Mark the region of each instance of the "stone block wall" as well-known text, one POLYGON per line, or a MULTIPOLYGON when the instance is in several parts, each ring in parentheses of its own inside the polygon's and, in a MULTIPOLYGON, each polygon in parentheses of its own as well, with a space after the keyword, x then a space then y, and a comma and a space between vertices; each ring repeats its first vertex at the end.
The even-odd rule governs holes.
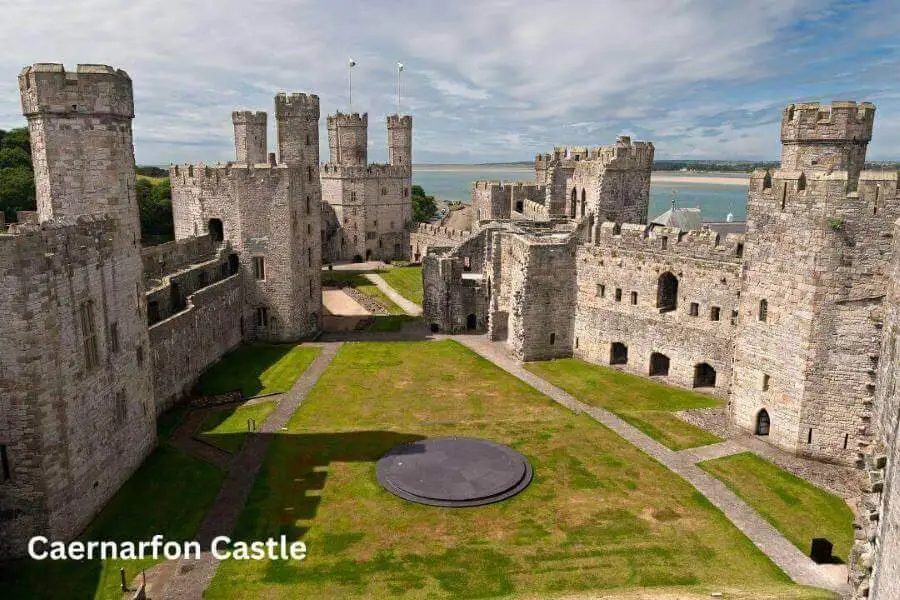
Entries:
POLYGON ((462 231, 450 229, 442 226, 427 224, 418 224, 416 229, 410 234, 410 257, 413 262, 422 262, 430 247, 454 247, 467 239, 472 233, 468 231, 462 231))
POLYGON ((179 398, 190 391, 202 372, 217 361, 230 350, 240 345, 243 335, 242 328, 243 298, 242 277, 239 272, 203 288, 188 296, 184 310, 149 327, 150 351, 153 379, 155 383, 155 411, 159 414, 174 405, 179 398))
POLYGON ((579 245, 576 254, 577 282, 574 353, 579 358, 600 364, 618 363, 626 370, 645 377, 651 374, 651 354, 658 353, 668 358, 668 374, 662 376, 666 382, 686 387, 700 387, 720 395, 728 395, 734 339, 738 328, 737 310, 740 296, 742 260, 735 253, 738 238, 721 242, 713 232, 703 231, 684 233, 674 229, 656 229, 644 237, 644 225, 623 225, 619 234, 614 234, 614 223, 604 223, 599 227, 600 235, 596 242, 579 245), (669 273, 677 282, 676 306, 671 311, 659 307, 660 278, 669 273), (694 380, 703 363, 715 370, 714 386, 704 377, 694 380), (627 350, 627 357, 623 362, 621 354, 613 360, 612 343, 623 344, 627 350))
POLYGON ((212 259, 216 256, 217 244, 208 234, 194 237, 186 238, 148 247, 141 248, 141 256, 145 283, 148 287, 153 280, 159 280, 164 276, 194 264, 212 259))
POLYGON ((0 444, 6 445, 12 478, 0 485, 0 558, 23 554, 28 537, 39 534, 67 540, 80 532, 141 463, 156 443, 155 413, 138 253, 122 253, 122 246, 131 242, 130 231, 124 240, 118 219, 87 216, 75 220, 62 218, 20 235, 0 235, 0 314, 4 315, 0 353, 0 444))

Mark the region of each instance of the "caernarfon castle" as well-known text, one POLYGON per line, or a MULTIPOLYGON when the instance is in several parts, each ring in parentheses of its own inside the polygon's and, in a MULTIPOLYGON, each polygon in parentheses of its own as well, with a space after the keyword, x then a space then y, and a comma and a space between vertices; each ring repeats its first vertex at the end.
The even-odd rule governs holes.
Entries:
POLYGON ((36 533, 63 540, 78 535, 156 445, 156 417, 192 388, 201 372, 243 341, 285 342, 313 338, 322 331, 321 272, 323 261, 409 258, 412 119, 407 115, 387 116, 390 165, 367 164, 367 115, 337 113, 328 118, 331 158, 324 166, 319 164, 319 97, 300 93, 275 95, 277 154, 268 152, 265 112, 233 112, 235 160, 224 164, 179 165, 170 167, 175 241, 142 249, 136 196, 132 123, 134 108, 131 78, 123 71, 103 65, 80 65, 72 72, 57 64, 34 64, 19 75, 23 111, 30 129, 37 194, 37 212, 19 212, 18 221, 0 228, 0 314, 4 315, 0 372, 0 558, 23 554, 27 540, 36 533))
POLYGON ((56 64, 34 64, 19 75, 23 112, 30 128, 38 207, 0 230, 0 314, 4 315, 0 364, 0 558, 21 555, 31 535, 70 539, 81 531, 156 445, 156 417, 190 389, 202 371, 243 341, 285 342, 311 338, 322 330, 321 264, 342 260, 409 259, 423 262, 425 327, 432 332, 483 331, 523 361, 573 356, 725 396, 732 424, 791 452, 824 461, 857 464, 866 474, 851 572, 856 596, 885 600, 900 597, 900 402, 894 376, 900 366, 900 261, 897 174, 863 170, 876 110, 870 103, 793 104, 783 112, 781 169, 751 174, 747 225, 696 226, 689 211, 675 207, 660 218, 647 218, 654 146, 622 137, 609 147, 558 149, 536 158, 534 182, 475 182, 472 227, 464 231, 410 223, 412 117, 387 116, 389 164, 367 164, 367 115, 337 113, 328 118, 330 162, 319 163, 319 98, 308 94, 276 94, 277 153, 268 153, 266 113, 234 112, 235 160, 224 164, 177 165, 170 168, 176 241, 141 248, 131 128, 134 110, 131 80, 125 72, 102 65, 80 65, 73 73, 56 64))
MULTIPOLYGON (((796 454, 825 461, 860 465, 868 470, 869 488, 861 521, 854 576, 860 594, 869 589, 869 566, 900 548, 900 475, 883 473, 885 465, 900 461, 897 433, 900 404, 892 383, 899 364, 896 295, 900 289, 900 248, 891 256, 900 208, 896 173, 863 170, 876 107, 868 103, 836 102, 830 106, 796 104, 786 107, 781 124, 782 163, 773 173, 761 169, 751 173, 746 227, 728 223, 685 229, 691 214, 675 207, 659 219, 647 219, 653 145, 620 137, 612 147, 558 149, 536 158, 534 182, 474 182, 472 232, 423 225, 413 240, 413 254, 423 256, 425 321, 433 332, 483 331, 523 362, 573 356, 726 397, 730 424, 796 454)), ((886 560, 876 576, 884 599, 900 596, 900 565, 886 560)))

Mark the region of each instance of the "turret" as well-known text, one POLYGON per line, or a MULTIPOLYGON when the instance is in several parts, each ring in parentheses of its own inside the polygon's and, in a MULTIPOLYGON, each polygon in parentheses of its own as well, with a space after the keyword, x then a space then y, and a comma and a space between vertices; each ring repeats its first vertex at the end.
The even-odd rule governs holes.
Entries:
POLYGON ((317 165, 319 160, 318 120, 320 115, 318 95, 296 93, 288 94, 280 93, 275 96, 275 111, 277 131, 279 159, 281 163, 289 165, 317 165))
POLYGON ((248 164, 258 164, 267 162, 267 113, 262 111, 258 112, 248 111, 234 111, 232 115, 234 130, 234 137, 236 162, 248 164))
POLYGON ((332 164, 337 164, 349 166, 367 166, 367 138, 368 116, 365 112, 362 116, 358 113, 346 114, 338 112, 328 117, 327 121, 330 156, 328 161, 332 164))
POLYGON ((23 114, 27 117, 30 131, 39 219, 45 221, 54 218, 87 215, 109 215, 119 217, 127 227, 138 233, 138 210, 134 193, 135 171, 132 137, 132 121, 134 114, 132 83, 126 72, 104 65, 78 65, 75 72, 67 72, 63 65, 39 63, 24 68, 19 76, 23 114))
POLYGON ((412 158, 412 117, 408 115, 390 115, 386 118, 388 141, 388 160, 391 165, 401 165, 411 168, 412 158))
POLYGON ((855 188, 855 184, 864 165, 867 144, 871 140, 875 109, 873 104, 865 102, 858 105, 851 101, 835 102, 828 107, 816 103, 791 104, 784 109, 781 128, 782 156, 781 169, 789 171, 824 172, 847 171, 851 190, 855 188))

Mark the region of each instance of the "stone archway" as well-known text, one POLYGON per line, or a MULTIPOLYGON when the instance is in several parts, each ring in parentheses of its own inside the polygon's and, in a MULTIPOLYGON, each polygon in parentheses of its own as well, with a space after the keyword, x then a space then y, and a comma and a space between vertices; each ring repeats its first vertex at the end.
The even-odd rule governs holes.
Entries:
POLYGON ((761 409, 757 416, 755 430, 755 434, 761 436, 768 436, 770 432, 771 422, 769 415, 766 409, 761 409))

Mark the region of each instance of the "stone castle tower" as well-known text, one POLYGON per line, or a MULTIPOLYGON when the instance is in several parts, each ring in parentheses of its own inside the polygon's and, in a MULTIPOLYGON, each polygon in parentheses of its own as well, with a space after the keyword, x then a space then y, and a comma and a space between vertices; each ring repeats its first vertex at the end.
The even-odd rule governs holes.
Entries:
POLYGON ((10 483, 0 486, 0 557, 17 552, 33 534, 64 540, 78 533, 140 464, 156 442, 153 384, 150 374, 132 138, 133 101, 132 83, 126 72, 102 65, 79 65, 74 73, 57 64, 37 64, 25 68, 19 77, 22 106, 30 129, 38 207, 37 214, 20 213, 20 222, 11 235, 0 236, 0 312, 5 318, 0 366, 0 439, 10 483))
POLYGON ((330 156, 321 173, 324 217, 324 261, 379 259, 383 260, 410 259, 409 229, 411 224, 412 150, 412 116, 391 115, 386 118, 389 164, 368 164, 368 114, 346 114, 338 112, 329 116, 327 122, 330 156))
POLYGON ((319 99, 316 95, 280 93, 274 97, 279 160, 267 153, 266 114, 262 112, 233 112, 236 162, 223 165, 179 165, 170 168, 176 241, 208 233, 220 241, 227 240, 235 251, 244 277, 243 337, 248 340, 290 341, 314 335, 321 328, 321 191, 318 172, 319 152, 318 131, 319 99))
POLYGON ((781 128, 782 166, 771 174, 758 169, 750 178, 744 278, 739 309, 741 320, 735 343, 731 411, 732 422, 753 433, 768 425, 772 442, 798 454, 847 463, 855 457, 870 418, 881 339, 882 302, 886 292, 886 268, 891 239, 883 234, 898 216, 897 203, 885 201, 896 196, 896 175, 862 171, 874 121, 874 105, 837 101, 830 106, 795 104, 785 108, 781 128))

